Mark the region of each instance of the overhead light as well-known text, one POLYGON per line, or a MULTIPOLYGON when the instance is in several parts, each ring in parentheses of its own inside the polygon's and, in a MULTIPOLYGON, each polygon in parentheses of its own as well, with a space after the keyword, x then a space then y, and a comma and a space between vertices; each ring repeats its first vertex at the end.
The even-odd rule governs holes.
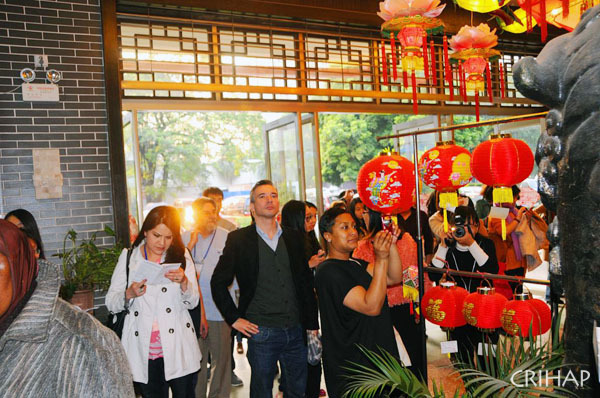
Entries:
POLYGON ((20 71, 20 76, 23 81, 27 83, 29 83, 36 79, 35 78, 36 76, 35 71, 30 68, 25 68, 20 71))
POLYGON ((51 69, 46 72, 46 79, 50 82, 55 84, 59 82, 61 80, 62 76, 60 72, 54 69, 51 69))

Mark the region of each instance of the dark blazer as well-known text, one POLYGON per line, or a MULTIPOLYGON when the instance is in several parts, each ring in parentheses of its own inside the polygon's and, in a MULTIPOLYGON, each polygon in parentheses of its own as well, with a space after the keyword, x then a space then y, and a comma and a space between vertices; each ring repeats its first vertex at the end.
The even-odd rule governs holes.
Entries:
MULTIPOLYGON (((239 318, 245 318, 246 311, 256 292, 259 264, 258 239, 261 239, 257 233, 255 223, 251 225, 229 233, 224 250, 215 269, 211 279, 211 288, 214 301, 227 323, 231 325, 239 318), (228 290, 235 276, 240 289, 239 306, 236 306, 228 290)), ((308 330, 318 330, 317 306, 311 274, 305 254, 304 238, 300 232, 282 226, 282 237, 285 243, 289 257, 291 269, 302 327, 308 330)))

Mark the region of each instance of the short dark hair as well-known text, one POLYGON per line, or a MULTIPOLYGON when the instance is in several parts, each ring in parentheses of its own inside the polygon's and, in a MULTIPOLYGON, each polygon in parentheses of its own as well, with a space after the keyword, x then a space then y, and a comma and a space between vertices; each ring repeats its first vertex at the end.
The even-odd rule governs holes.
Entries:
POLYGON ((263 180, 258 181, 252 188, 250 192, 250 202, 253 203, 255 202, 254 195, 255 190, 259 187, 261 186, 268 185, 275 187, 275 186, 272 181, 271 181, 267 179, 263 179, 263 180))
POLYGON ((306 206, 310 208, 318 209, 316 205, 311 202, 307 201, 305 201, 306 206))
POLYGON ((213 199, 208 197, 203 196, 193 201, 192 206, 193 211, 199 211, 201 207, 208 203, 209 203, 216 207, 216 203, 213 199))
POLYGON ((223 192, 220 188, 216 187, 208 187, 202 192, 202 196, 204 197, 208 197, 210 195, 217 195, 221 197, 222 198, 224 197, 224 193, 223 192))
MULTIPOLYGON (((473 208, 469 206, 459 206, 455 208, 454 216, 460 216, 467 222, 471 221, 471 222, 475 224, 479 223, 479 218, 474 208, 473 208)), ((453 217, 449 220, 453 220, 454 218, 453 217)))
POLYGON ((347 209, 340 207, 332 207, 324 212, 322 216, 320 217, 319 222, 319 230, 321 235, 325 240, 324 233, 327 232, 332 232, 332 228, 335 223, 336 218, 342 214, 348 213, 347 209))

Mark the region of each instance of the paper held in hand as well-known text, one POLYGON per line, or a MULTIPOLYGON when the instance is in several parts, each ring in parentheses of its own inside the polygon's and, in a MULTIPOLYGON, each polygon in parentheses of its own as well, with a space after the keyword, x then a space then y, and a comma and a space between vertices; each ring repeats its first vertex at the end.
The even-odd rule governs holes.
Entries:
POLYGON ((131 279, 132 281, 139 282, 145 279, 147 280, 146 284, 151 285, 160 285, 173 282, 164 276, 169 271, 178 269, 181 264, 179 263, 171 263, 159 264, 146 260, 142 260, 141 264, 135 271, 131 279))

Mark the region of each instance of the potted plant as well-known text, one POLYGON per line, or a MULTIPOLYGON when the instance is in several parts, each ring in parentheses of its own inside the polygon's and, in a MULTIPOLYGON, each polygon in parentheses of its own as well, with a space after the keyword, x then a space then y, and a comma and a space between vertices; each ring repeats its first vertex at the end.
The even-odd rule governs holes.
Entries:
MULTIPOLYGON (((111 247, 98 247, 96 243, 96 233, 92 234, 90 238, 77 243, 77 232, 70 228, 63 241, 63 250, 54 256, 59 257, 62 261, 63 279, 60 290, 60 297, 89 312, 93 307, 93 289, 107 289, 115 266, 124 246, 119 242, 111 247)), ((109 236, 115 236, 114 231, 106 225, 104 232, 109 236)))
MULTIPOLYGON (((571 397, 578 396, 559 383, 550 383, 542 377, 549 374, 556 380, 560 375, 560 370, 569 366, 564 363, 565 354, 563 336, 559 333, 562 313, 552 322, 551 341, 543 342, 541 338, 534 338, 530 332, 528 338, 507 336, 497 347, 495 355, 484 355, 484 361, 475 363, 471 360, 455 363, 456 373, 464 384, 465 393, 461 394, 458 390, 448 396, 455 397, 483 398, 502 397, 571 397), (525 377, 530 377, 530 384, 525 381, 525 377)), ((397 359, 383 349, 376 353, 360 346, 362 351, 372 363, 371 367, 353 363, 345 369, 350 372, 351 381, 344 395, 345 398, 373 397, 396 393, 404 397, 419 398, 443 398, 448 397, 440 384, 433 381, 433 391, 429 390, 428 385, 400 363, 397 359)))

